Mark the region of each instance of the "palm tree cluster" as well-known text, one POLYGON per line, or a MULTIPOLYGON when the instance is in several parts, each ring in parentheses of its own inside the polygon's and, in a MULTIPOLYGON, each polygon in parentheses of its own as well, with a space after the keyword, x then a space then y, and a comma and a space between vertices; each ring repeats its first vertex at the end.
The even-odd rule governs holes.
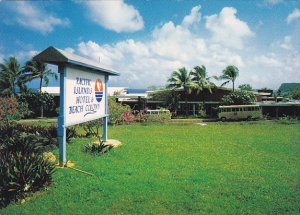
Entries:
MULTIPOLYGON (((212 88, 216 85, 214 83, 209 80, 212 78, 207 76, 206 68, 203 64, 202 66, 195 66, 193 70, 189 71, 184 67, 179 69, 177 70, 179 71, 173 71, 172 75, 171 76, 168 80, 169 83, 168 88, 176 89, 180 88, 184 88, 185 97, 186 115, 188 115, 187 100, 187 95, 190 94, 193 89, 196 90, 197 94, 198 94, 205 89, 209 90, 210 94, 212 92, 212 88)), ((205 101, 204 96, 203 98, 203 104, 205 101)))
MULTIPOLYGON (((194 66, 193 70, 189 71, 184 67, 172 72, 171 76, 168 80, 169 84, 168 83, 167 87, 173 89, 177 89, 181 88, 184 89, 185 97, 186 115, 188 115, 187 100, 187 95, 191 93, 192 90, 196 90, 197 94, 198 94, 206 89, 212 94, 212 89, 216 86, 211 80, 212 77, 208 77, 205 65, 200 66, 194 66)), ((217 80, 224 80, 226 81, 220 85, 223 86, 231 81, 233 85, 232 90, 235 90, 234 86, 236 78, 238 77, 239 71, 237 67, 233 65, 229 65, 222 71, 222 75, 218 77, 216 76, 212 76, 217 80)), ((202 100, 204 108, 205 102, 205 95, 203 92, 202 100)))
POLYGON ((39 90, 40 93, 42 87, 44 81, 47 87, 49 83, 49 76, 55 77, 56 81, 58 77, 57 73, 53 72, 52 70, 47 68, 47 64, 39 62, 32 60, 26 62, 25 66, 21 67, 18 61, 15 57, 9 57, 9 59, 0 64, 0 94, 6 96, 12 96, 16 95, 16 88, 18 87, 21 93, 26 92, 27 88, 26 83, 38 78, 40 79, 39 90))

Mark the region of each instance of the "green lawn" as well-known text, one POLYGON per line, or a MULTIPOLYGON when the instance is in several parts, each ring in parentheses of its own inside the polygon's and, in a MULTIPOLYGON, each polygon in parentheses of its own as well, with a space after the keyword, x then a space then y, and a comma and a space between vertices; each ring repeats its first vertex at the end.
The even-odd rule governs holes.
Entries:
POLYGON ((96 175, 91 176, 68 169, 58 169, 54 175, 54 183, 49 190, 37 193, 23 204, 12 204, 0 211, 0 214, 138 214, 205 214, 209 213, 218 214, 268 214, 299 213, 300 201, 300 124, 281 124, 269 122, 262 123, 232 122, 230 123, 211 123, 205 126, 172 124, 168 125, 136 125, 109 127, 109 138, 120 140, 124 145, 102 156, 95 156, 82 152, 83 146, 90 139, 77 139, 68 145, 68 159, 73 160, 78 168, 96 175))

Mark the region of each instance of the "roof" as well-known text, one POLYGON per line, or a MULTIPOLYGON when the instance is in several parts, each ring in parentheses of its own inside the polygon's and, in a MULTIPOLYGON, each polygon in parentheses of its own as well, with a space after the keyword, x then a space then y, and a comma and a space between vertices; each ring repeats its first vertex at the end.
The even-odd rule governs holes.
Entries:
POLYGON ((109 74, 110 75, 117 76, 120 74, 115 71, 106 67, 99 63, 80 56, 61 50, 52 46, 51 46, 46 49, 40 53, 33 57, 33 60, 38 61, 40 61, 52 64, 59 65, 73 65, 82 67, 90 69, 95 71, 109 74))

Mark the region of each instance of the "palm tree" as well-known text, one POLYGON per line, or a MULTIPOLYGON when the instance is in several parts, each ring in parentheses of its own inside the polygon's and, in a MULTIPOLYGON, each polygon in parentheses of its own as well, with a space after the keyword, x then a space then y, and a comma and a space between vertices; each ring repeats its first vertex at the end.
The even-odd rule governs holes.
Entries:
MULTIPOLYGON (((39 88, 40 95, 42 93, 42 89, 43 81, 45 81, 45 86, 48 86, 49 82, 49 76, 51 76, 55 78, 56 80, 58 79, 58 75, 50 69, 47 68, 47 64, 43 63, 43 62, 31 60, 32 61, 27 61, 24 67, 23 68, 24 72, 27 72, 27 75, 29 75, 31 80, 38 78, 40 79, 39 88)), ((43 117, 43 113, 44 109, 42 104, 40 108, 41 110, 41 117, 43 117)))
POLYGON ((18 86, 21 92, 25 91, 27 87, 25 85, 28 80, 26 76, 21 69, 20 65, 15 57, 9 57, 9 59, 8 60, 4 60, 4 63, 0 64, 0 84, 1 94, 9 96, 17 94, 16 93, 16 86, 18 86))
POLYGON ((170 78, 167 81, 171 83, 166 87, 174 89, 182 88, 184 89, 185 97, 186 115, 186 116, 188 115, 187 102, 187 95, 191 93, 191 89, 193 88, 193 84, 191 79, 191 75, 184 66, 181 68, 177 70, 179 71, 173 71, 170 78))
POLYGON ((233 93, 234 91, 234 86, 235 80, 239 74, 239 70, 236 66, 232 65, 228 65, 230 66, 227 66, 225 70, 223 70, 222 74, 218 79, 224 80, 228 80, 224 82, 221 86, 223 86, 231 81, 232 81, 233 87, 233 93))
POLYGON ((31 60, 32 61, 27 61, 23 69, 25 72, 30 73, 30 79, 32 80, 38 78, 40 79, 39 87, 39 91, 41 94, 42 84, 43 86, 43 81, 45 81, 45 86, 48 86, 49 82, 49 76, 51 76, 55 78, 56 80, 58 79, 58 75, 50 69, 47 68, 47 64, 46 64, 42 62, 31 60))
MULTIPOLYGON (((195 65, 194 70, 191 71, 192 79, 192 81, 196 84, 195 88, 197 89, 197 94, 206 89, 211 93, 212 93, 212 88, 216 85, 210 81, 210 78, 212 77, 207 77, 206 67, 203 65, 201 66, 196 66, 195 65)), ((205 106, 205 102, 204 91, 203 93, 203 98, 202 96, 203 102, 203 109, 205 106)))

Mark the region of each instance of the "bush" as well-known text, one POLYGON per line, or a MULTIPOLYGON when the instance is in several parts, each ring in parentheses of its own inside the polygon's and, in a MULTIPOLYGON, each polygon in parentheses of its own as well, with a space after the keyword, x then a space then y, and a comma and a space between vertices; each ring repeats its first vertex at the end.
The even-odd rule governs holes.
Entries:
POLYGON ((30 117, 37 117, 43 115, 43 113, 44 111, 48 113, 49 114, 53 112, 53 114, 56 110, 55 107, 54 96, 51 95, 47 93, 42 93, 30 91, 26 91, 28 92, 21 94, 18 101, 24 104, 28 104, 28 107, 31 112, 29 116, 30 117))
POLYGON ((25 132, 21 132, 11 127, 11 125, 1 126, 0 139, 0 181, 0 208, 4 207, 11 202, 24 197, 28 192, 34 192, 51 183, 52 181, 52 174, 54 171, 54 164, 43 158, 43 154, 46 149, 44 142, 45 142, 45 138, 39 135, 31 134, 25 132))
POLYGON ((21 119, 22 115, 20 111, 19 110, 19 104, 16 98, 14 97, 3 97, 5 98, 0 98, 0 123, 6 122, 7 123, 12 120, 17 120, 21 119))
POLYGON ((221 101, 222 105, 246 105, 251 104, 254 102, 255 102, 256 97, 255 96, 252 92, 244 91, 235 91, 237 92, 233 92, 228 95, 224 96, 221 101))
MULTIPOLYGON (((24 132, 24 133, 36 135, 37 136, 43 138, 43 142, 42 142, 44 147, 47 147, 47 149, 51 148, 53 146, 58 146, 57 135, 57 128, 54 124, 48 127, 36 126, 35 125, 17 124, 16 123, 8 126, 0 126, 0 139, 5 138, 6 135, 13 135, 13 131, 17 131, 20 133, 24 132)), ((66 138, 67 142, 70 142, 70 139, 77 136, 77 133, 75 127, 68 127, 66 130, 66 138)))
POLYGON ((108 123, 112 125, 123 124, 127 124, 131 122, 132 122, 132 116, 130 107, 126 105, 126 106, 116 102, 114 97, 110 98, 109 98, 108 102, 109 114, 109 119, 108 123))
POLYGON ((80 124, 80 126, 85 132, 85 137, 93 137, 91 136, 97 137, 100 141, 102 137, 100 133, 100 129, 103 124, 103 119, 97 119, 95 120, 90 121, 80 124))
POLYGON ((84 147, 84 151, 89 153, 96 154, 100 154, 100 155, 108 152, 108 151, 113 147, 109 145, 105 145, 103 141, 99 141, 101 142, 97 142, 86 144, 84 147))

